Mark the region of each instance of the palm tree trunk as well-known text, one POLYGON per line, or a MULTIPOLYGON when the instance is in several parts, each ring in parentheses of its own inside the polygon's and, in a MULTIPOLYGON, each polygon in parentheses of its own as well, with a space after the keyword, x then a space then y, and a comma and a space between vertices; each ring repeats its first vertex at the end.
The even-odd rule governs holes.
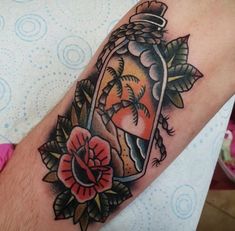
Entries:
POLYGON ((104 112, 102 116, 102 119, 106 126, 110 120, 111 120, 114 115, 114 114, 118 113, 121 109, 129 107, 131 104, 131 102, 127 100, 121 100, 120 102, 113 104, 111 108, 110 108, 105 111, 102 112, 104 112))
POLYGON ((103 111, 105 110, 105 106, 106 104, 107 98, 110 92, 114 86, 116 82, 116 80, 114 79, 110 81, 109 81, 106 86, 102 89, 102 93, 99 98, 98 101, 98 108, 103 111))

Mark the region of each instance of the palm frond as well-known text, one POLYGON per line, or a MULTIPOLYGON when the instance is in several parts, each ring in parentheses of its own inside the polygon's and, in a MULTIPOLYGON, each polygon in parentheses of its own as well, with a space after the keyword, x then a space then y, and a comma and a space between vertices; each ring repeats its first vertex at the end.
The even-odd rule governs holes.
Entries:
POLYGON ((117 95, 120 99, 121 98, 123 91, 123 87, 121 81, 118 79, 116 82, 117 95))
POLYGON ((136 99, 135 95, 133 90, 129 84, 126 84, 126 86, 129 96, 128 97, 130 101, 134 102, 136 99))
POLYGON ((118 60, 118 65, 117 72, 118 76, 121 76, 124 70, 124 60, 121 56, 118 60))
POLYGON ((139 93, 138 93, 136 98, 138 102, 141 98, 142 98, 145 92, 146 88, 145 84, 144 86, 141 86, 139 93))
POLYGON ((114 68, 109 66, 106 68, 106 69, 114 79, 117 78, 117 74, 114 68))
POLYGON ((144 113, 146 117, 150 118, 150 113, 148 109, 145 105, 141 103, 138 103, 135 105, 138 110, 142 110, 144 113))
POLYGON ((140 81, 136 76, 132 75, 124 75, 119 78, 123 81, 125 80, 126 81, 132 81, 136 83, 138 83, 140 81))
POLYGON ((133 121, 136 126, 138 122, 138 117, 139 117, 137 108, 136 108, 134 104, 130 106, 132 113, 133 117, 133 121))

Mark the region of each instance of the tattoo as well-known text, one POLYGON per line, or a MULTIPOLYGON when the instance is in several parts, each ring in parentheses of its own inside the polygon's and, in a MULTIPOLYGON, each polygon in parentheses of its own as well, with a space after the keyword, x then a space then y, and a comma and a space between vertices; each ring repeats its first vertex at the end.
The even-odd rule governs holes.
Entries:
POLYGON ((53 206, 56 220, 72 218, 75 225, 79 223, 82 230, 87 230, 89 224, 93 222, 104 222, 111 212, 124 201, 131 197, 131 183, 139 179, 145 174, 147 166, 150 160, 150 152, 154 144, 159 150, 160 157, 154 158, 152 164, 157 167, 167 156, 167 151, 159 127, 170 136, 174 135, 174 130, 168 125, 168 117, 162 114, 162 108, 172 105, 178 108, 185 108, 181 93, 189 91, 197 80, 203 76, 195 67, 187 62, 189 51, 188 43, 189 35, 181 37, 167 43, 164 39, 164 33, 167 22, 164 17, 167 7, 164 3, 153 1, 146 1, 138 6, 134 15, 130 17, 129 23, 121 26, 113 32, 98 59, 96 65, 87 79, 77 82, 76 92, 71 107, 65 115, 59 117, 55 128, 52 132, 47 143, 43 144, 39 149, 43 162, 50 172, 42 180, 52 184, 57 195, 53 206))

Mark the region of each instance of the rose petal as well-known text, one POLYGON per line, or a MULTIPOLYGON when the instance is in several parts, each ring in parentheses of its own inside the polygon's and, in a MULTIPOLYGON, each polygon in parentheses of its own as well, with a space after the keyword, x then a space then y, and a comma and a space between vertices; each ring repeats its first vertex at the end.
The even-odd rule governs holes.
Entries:
POLYGON ((93 149, 95 157, 96 158, 101 162, 101 165, 108 165, 110 163, 111 159, 110 150, 110 146, 108 142, 102 139, 97 136, 93 136, 89 142, 89 146, 92 150, 93 149))
POLYGON ((61 158, 59 165, 58 172, 58 177, 61 181, 66 187, 71 189, 71 193, 74 195, 78 202, 83 203, 94 198, 97 192, 96 191, 94 187, 85 187, 79 184, 75 179, 72 173, 72 169, 71 171, 72 165, 72 156, 68 154, 64 154, 61 158))
POLYGON ((95 159, 94 164, 95 162, 95 166, 100 166, 101 164, 99 159, 95 159))
POLYGON ((108 168, 107 166, 108 170, 102 172, 102 175, 99 181, 95 186, 96 191, 99 192, 103 192, 107 190, 111 189, 112 185, 113 169, 109 167, 108 168))
POLYGON ((67 148, 70 153, 75 152, 82 146, 84 146, 85 142, 85 141, 90 139, 91 135, 89 131, 80 127, 74 127, 67 142, 67 148))
POLYGON ((72 189, 71 191, 73 195, 74 195, 78 202, 83 203, 94 198, 95 197, 97 193, 94 187, 85 187, 81 185, 78 185, 81 187, 77 188, 74 188, 75 190, 72 189))
POLYGON ((90 159, 94 159, 94 154, 93 150, 89 149, 89 157, 90 159))
POLYGON ((95 164, 93 160, 91 159, 89 159, 88 163, 88 167, 93 167, 95 164))
POLYGON ((57 174, 58 174, 58 178, 62 181, 65 186, 69 188, 72 187, 75 182, 75 178, 74 177, 71 169, 72 167, 72 156, 68 154, 64 154, 61 158, 60 161, 57 174))
POLYGON ((97 136, 91 138, 90 132, 85 129, 79 127, 75 127, 72 131, 68 140, 67 145, 68 151, 72 153, 64 154, 61 158, 58 169, 58 177, 67 188, 70 188, 72 193, 76 198, 78 202, 83 203, 94 198, 97 192, 102 192, 107 190, 111 188, 112 186, 113 169, 107 166, 111 160, 110 148, 110 144, 106 141, 102 139, 97 136), (84 163, 90 167, 94 166, 94 161, 98 168, 104 168, 100 169, 101 173, 101 176, 98 183, 93 186, 86 187, 82 185, 77 181, 73 175, 72 168, 72 159, 73 157, 72 152, 76 152, 85 144, 89 146, 89 153, 88 150, 88 146, 86 149, 87 155, 87 159, 84 163), (88 141, 88 143, 85 142, 88 141))

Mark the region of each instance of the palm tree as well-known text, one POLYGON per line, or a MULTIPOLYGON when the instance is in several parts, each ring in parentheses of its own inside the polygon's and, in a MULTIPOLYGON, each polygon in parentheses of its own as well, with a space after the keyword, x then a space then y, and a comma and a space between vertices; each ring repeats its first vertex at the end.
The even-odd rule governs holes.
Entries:
POLYGON ((112 78, 102 90, 102 93, 98 101, 98 106, 103 112, 105 107, 107 98, 110 92, 115 85, 117 89, 117 95, 120 99, 121 98, 123 91, 123 87, 122 82, 125 81, 133 81, 138 84, 139 80, 136 76, 130 74, 126 75, 123 75, 124 67, 124 60, 121 56, 118 60, 118 67, 116 71, 112 66, 108 66, 106 70, 109 72, 112 78))
POLYGON ((121 101, 117 103, 112 105, 112 107, 105 111, 107 112, 103 114, 104 118, 103 122, 104 121, 108 122, 110 120, 111 120, 114 115, 115 114, 123 108, 130 108, 133 116, 133 122, 136 126, 138 124, 139 116, 139 110, 143 111, 146 117, 150 118, 150 114, 148 108, 142 103, 140 103, 140 101, 144 94, 146 89, 145 85, 141 87, 140 90, 136 96, 133 90, 129 84, 126 84, 126 87, 129 95, 128 96, 128 100, 121 100, 121 101), (108 116, 108 120, 107 119, 108 116))

